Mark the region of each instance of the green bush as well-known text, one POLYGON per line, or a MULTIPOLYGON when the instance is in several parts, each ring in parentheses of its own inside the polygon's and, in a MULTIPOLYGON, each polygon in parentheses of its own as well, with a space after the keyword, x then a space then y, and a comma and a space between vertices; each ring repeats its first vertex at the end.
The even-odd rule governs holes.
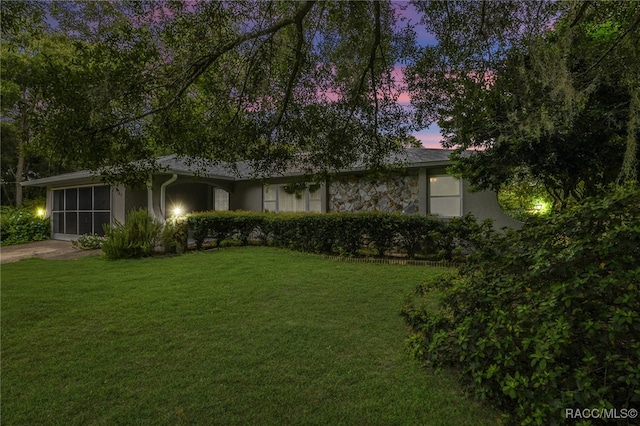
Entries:
POLYGON ((491 222, 477 224, 472 216, 446 221, 433 217, 378 213, 287 213, 279 214, 231 211, 233 212, 207 212, 191 214, 187 219, 189 229, 199 250, 207 238, 214 238, 218 247, 227 238, 237 239, 240 245, 246 245, 251 238, 265 244, 307 252, 355 256, 363 254, 363 249, 374 249, 379 256, 393 249, 406 252, 409 258, 420 257, 439 260, 463 260, 464 255, 479 244, 485 232, 492 229, 491 222))
POLYGON ((161 239, 164 252, 168 254, 181 254, 186 251, 188 242, 188 226, 187 221, 183 218, 179 218, 174 220, 166 222, 162 230, 161 239))
POLYGON ((149 256, 154 252, 155 248, 159 241, 163 225, 150 217, 146 209, 133 210, 128 214, 124 225, 117 222, 112 226, 104 226, 106 238, 102 246, 102 249, 108 259, 137 258, 149 256))
POLYGON ((22 207, 18 208, 8 207, 2 207, 0 211, 0 240, 2 246, 12 245, 45 240, 49 239, 51 230, 49 217, 41 217, 31 208, 22 207))
POLYGON ((384 256, 387 251, 391 250, 394 246, 396 236, 398 228, 398 220, 390 220, 389 215, 387 214, 376 212, 371 213, 366 213, 362 215, 364 223, 364 234, 375 251, 378 256, 384 256))
POLYGON ((414 331, 411 340, 412 352, 433 366, 458 366, 478 397, 498 404, 509 416, 509 422, 524 424, 564 424, 565 408, 637 408, 640 404, 640 294, 640 190, 619 190, 606 198, 586 200, 581 206, 527 225, 523 230, 502 235, 486 232, 477 250, 471 253, 456 278, 421 286, 406 304, 404 314, 414 331), (433 306, 433 296, 439 296, 441 305, 433 306))

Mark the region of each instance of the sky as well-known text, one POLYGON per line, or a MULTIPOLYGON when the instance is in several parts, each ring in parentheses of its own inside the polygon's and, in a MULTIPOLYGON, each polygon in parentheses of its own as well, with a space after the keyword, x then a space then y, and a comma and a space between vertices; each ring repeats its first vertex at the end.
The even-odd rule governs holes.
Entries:
MULTIPOLYGON (((437 43, 436 39, 432 34, 428 32, 424 26, 420 24, 420 16, 413 6, 406 1, 396 1, 395 3, 401 6, 397 9, 403 17, 407 19, 407 23, 415 26, 417 45, 422 46, 433 45, 437 43)), ((442 139, 440 132, 440 128, 434 123, 428 128, 412 133, 421 142, 423 147, 428 148, 438 148, 442 149, 441 143, 442 139)), ((399 100, 401 104, 408 104, 410 100, 409 94, 403 94, 399 100)))

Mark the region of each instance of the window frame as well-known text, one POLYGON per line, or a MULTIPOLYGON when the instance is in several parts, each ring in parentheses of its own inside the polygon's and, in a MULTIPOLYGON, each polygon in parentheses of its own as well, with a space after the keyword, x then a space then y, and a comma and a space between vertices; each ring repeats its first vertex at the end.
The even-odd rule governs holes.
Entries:
POLYGON ((310 192, 309 190, 309 186, 314 184, 307 183, 303 194, 304 200, 304 210, 298 211, 286 210, 282 210, 282 198, 286 193, 286 196, 295 196, 295 194, 289 194, 284 189, 287 183, 281 183, 277 184, 267 184, 263 185, 263 212, 286 213, 293 213, 297 212, 302 213, 322 213, 322 191, 321 193, 322 184, 316 191, 310 192), (267 191, 274 190, 274 196, 267 199, 267 191), (317 204, 317 210, 311 210, 312 204, 317 204), (267 203, 272 207, 268 208, 267 203))
POLYGON ((113 222, 112 208, 113 210, 113 193, 112 188, 108 185, 96 184, 74 186, 57 188, 51 190, 51 230, 53 238, 75 238, 85 234, 92 234, 105 235, 101 225, 107 222, 110 226, 113 222), (96 209, 96 188, 107 188, 108 209, 102 208, 96 209), (91 228, 90 232, 80 232, 83 227, 82 217, 90 214, 91 222, 91 228), (85 196, 87 187, 91 190, 91 199, 90 208, 87 208, 87 204, 85 200, 81 201, 80 197, 83 192, 85 196), (108 222, 96 221, 96 215, 104 215, 108 215, 108 222), (75 193, 75 201, 67 197, 71 193, 75 193), (75 219, 75 230, 71 228, 75 219), (61 194, 63 198, 57 198, 57 194, 61 194), (97 230, 96 222, 101 222, 97 230))
POLYGON ((451 218, 463 216, 463 188, 462 179, 455 178, 454 176, 447 174, 434 174, 428 176, 428 210, 430 215, 432 215, 444 218, 451 218), (431 185, 435 182, 431 179, 437 179, 439 178, 446 178, 455 180, 457 183, 457 194, 442 194, 434 195, 434 191, 431 185), (444 200, 446 199, 457 200, 458 204, 458 212, 454 215, 445 215, 440 213, 434 212, 433 201, 436 200, 444 200))
POLYGON ((213 211, 229 211, 230 209, 230 193, 226 189, 219 187, 214 187, 213 190, 212 199, 213 211), (218 206, 217 199, 217 194, 219 191, 223 191, 226 195, 226 206, 222 206, 225 208, 221 208, 218 206))

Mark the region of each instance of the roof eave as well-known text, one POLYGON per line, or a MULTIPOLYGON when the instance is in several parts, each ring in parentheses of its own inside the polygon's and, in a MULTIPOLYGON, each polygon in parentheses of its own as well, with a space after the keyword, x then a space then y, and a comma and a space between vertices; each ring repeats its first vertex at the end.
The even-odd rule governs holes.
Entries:
POLYGON ((93 183, 101 181, 99 177, 89 171, 82 171, 73 173, 53 176, 21 182, 21 186, 26 187, 42 187, 63 186, 80 183, 93 183))

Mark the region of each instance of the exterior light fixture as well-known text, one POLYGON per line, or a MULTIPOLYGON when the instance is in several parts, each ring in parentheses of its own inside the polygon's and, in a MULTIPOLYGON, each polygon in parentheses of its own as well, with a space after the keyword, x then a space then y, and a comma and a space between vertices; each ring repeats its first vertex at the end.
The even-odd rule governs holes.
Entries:
POLYGON ((182 215, 183 213, 183 208, 180 206, 175 206, 172 211, 174 217, 178 217, 182 215))
POLYGON ((37 208, 36 212, 36 216, 40 218, 44 218, 46 215, 46 209, 39 207, 41 208, 37 208))

